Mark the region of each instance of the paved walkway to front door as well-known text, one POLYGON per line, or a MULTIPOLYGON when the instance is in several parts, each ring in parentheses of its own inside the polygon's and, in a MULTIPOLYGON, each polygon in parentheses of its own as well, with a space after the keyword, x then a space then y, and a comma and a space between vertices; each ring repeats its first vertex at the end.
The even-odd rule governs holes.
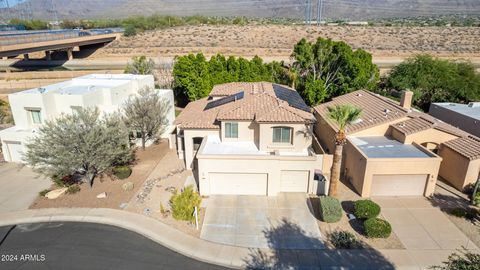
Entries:
POLYGON ((438 208, 434 207, 426 198, 420 197, 378 197, 371 199, 380 205, 382 214, 386 220, 391 223, 393 231, 408 250, 452 250, 459 249, 463 246, 468 249, 478 249, 438 208))
POLYGON ((210 241, 234 246, 254 248, 297 249, 320 249, 324 247, 316 220, 308 207, 306 193, 282 193, 275 197, 258 196, 236 196, 232 195, 212 196, 208 199, 206 212, 200 238, 210 241))

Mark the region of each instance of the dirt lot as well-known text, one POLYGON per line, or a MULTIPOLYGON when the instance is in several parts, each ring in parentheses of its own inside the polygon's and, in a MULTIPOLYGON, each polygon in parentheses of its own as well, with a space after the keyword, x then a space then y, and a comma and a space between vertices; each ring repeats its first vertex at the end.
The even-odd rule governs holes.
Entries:
POLYGON ((258 55, 267 59, 288 59, 294 44, 304 37, 311 40, 322 37, 345 41, 355 48, 363 48, 373 53, 377 57, 404 57, 415 53, 424 52, 446 57, 480 57, 480 44, 478 40, 480 33, 480 27, 372 27, 360 26, 315 26, 259 25, 236 26, 232 25, 212 26, 204 26, 186 26, 146 32, 130 38, 123 37, 94 54, 94 58, 117 57, 121 58, 144 54, 153 57, 165 57, 196 52, 202 52, 208 55, 219 53, 249 57, 248 56, 258 55))
POLYGON ((122 180, 114 180, 108 176, 101 178, 97 178, 92 188, 86 183, 81 184, 81 191, 75 194, 68 195, 64 195, 54 200, 50 200, 43 197, 38 197, 29 208, 76 207, 99 208, 110 208, 119 209, 120 204, 129 202, 143 184, 147 177, 161 160, 164 155, 168 152, 168 142, 164 141, 159 144, 154 144, 145 150, 138 150, 136 154, 137 158, 137 164, 132 167, 133 171, 129 178, 122 180), (133 191, 123 191, 122 184, 128 181, 135 183, 133 191), (107 198, 99 199, 95 197, 102 192, 107 192, 107 198))

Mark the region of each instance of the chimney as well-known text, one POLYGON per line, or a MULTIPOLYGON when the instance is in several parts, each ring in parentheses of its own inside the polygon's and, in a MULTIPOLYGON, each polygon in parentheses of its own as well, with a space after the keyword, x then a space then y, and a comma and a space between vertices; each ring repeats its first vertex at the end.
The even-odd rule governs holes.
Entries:
POLYGON ((412 102, 413 96, 413 92, 408 90, 404 90, 406 91, 402 91, 401 100, 399 105, 408 110, 411 109, 412 102))

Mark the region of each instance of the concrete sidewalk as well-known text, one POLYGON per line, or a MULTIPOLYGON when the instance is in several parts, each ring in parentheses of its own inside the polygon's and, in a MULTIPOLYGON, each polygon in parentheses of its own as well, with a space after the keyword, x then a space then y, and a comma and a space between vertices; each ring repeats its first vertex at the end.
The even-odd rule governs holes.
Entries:
POLYGON ((164 246, 189 257, 206 262, 234 268, 265 268, 286 269, 290 268, 301 269, 422 269, 439 264, 446 259, 454 250, 333 250, 326 249, 322 250, 290 250, 250 249, 213 243, 187 235, 169 226, 151 218, 142 215, 120 210, 98 208, 94 209, 76 208, 61 208, 57 209, 48 209, 28 210, 5 213, 0 216, 0 226, 26 223, 62 221, 89 222, 111 225, 130 230, 140 234, 164 246))

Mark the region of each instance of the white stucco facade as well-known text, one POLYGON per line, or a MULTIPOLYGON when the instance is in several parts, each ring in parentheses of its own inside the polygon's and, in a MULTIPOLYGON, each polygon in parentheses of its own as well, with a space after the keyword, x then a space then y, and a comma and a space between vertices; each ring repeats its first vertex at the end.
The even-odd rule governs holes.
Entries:
MULTIPOLYGON (((25 144, 38 130, 45 121, 52 120, 63 114, 68 114, 79 108, 97 107, 101 113, 110 113, 118 111, 128 98, 137 94, 140 89, 147 88, 155 88, 153 75, 113 74, 91 74, 63 82, 10 94, 8 97, 15 125, 10 128, 0 131, 0 140, 2 144, 2 150, 5 160, 11 162, 22 162, 22 155, 25 150, 25 144)), ((175 117, 173 90, 157 90, 162 97, 169 101, 170 109, 167 115, 168 125, 167 131, 171 131, 175 117)))

